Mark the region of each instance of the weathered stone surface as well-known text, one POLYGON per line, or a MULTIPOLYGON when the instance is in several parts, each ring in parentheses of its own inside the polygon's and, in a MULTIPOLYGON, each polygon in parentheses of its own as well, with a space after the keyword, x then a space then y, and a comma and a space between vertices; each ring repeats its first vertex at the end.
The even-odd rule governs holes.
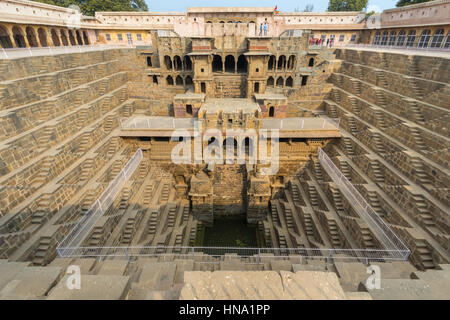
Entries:
POLYGON ((59 267, 27 267, 14 276, 14 280, 10 281, 0 292, 0 300, 19 299, 32 299, 41 298, 46 295, 49 290, 53 287, 60 278, 62 269, 59 267))
POLYGON ((83 275, 81 277, 81 289, 68 289, 66 283, 68 276, 64 276, 58 284, 48 295, 48 300, 115 300, 124 299, 129 289, 129 277, 123 276, 84 275, 83 275))
POLYGON ((151 263, 147 263, 143 266, 141 274, 139 278, 139 285, 144 288, 155 290, 166 290, 171 289, 174 283, 174 279, 176 270, 176 263, 172 262, 165 262, 153 263, 149 262, 151 263))

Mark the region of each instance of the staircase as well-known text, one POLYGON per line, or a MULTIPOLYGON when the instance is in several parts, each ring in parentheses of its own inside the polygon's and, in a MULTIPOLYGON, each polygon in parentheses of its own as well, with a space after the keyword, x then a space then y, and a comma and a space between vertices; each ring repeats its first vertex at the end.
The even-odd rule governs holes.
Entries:
POLYGON ((128 206, 130 197, 131 198, 132 193, 130 188, 126 187, 124 187, 122 192, 120 201, 119 205, 119 209, 121 210, 125 210, 128 206))
POLYGON ((414 99, 415 97, 418 101, 419 100, 423 99, 423 96, 422 91, 418 85, 416 79, 413 77, 407 77, 407 78, 411 92, 413 93, 414 99))
POLYGON ((380 109, 376 108, 372 108, 373 113, 376 120, 376 123, 379 128, 383 130, 384 130, 387 128, 386 124, 384 120, 384 114, 380 109))
POLYGON ((338 115, 336 105, 334 103, 330 103, 328 104, 329 108, 329 113, 332 118, 338 118, 338 115))
POLYGON ((386 107, 387 103, 386 104, 386 99, 382 90, 376 90, 375 92, 375 96, 377 105, 382 107, 386 107))
POLYGON ((44 130, 43 134, 37 138, 37 141, 40 149, 46 149, 52 137, 54 130, 53 128, 49 127, 45 127, 44 130))
POLYGON ((90 208, 94 202, 96 197, 96 193, 94 190, 90 190, 86 193, 88 194, 83 198, 81 205, 81 209, 82 215, 85 215, 86 213, 90 208))
POLYGON ((96 247, 101 245, 103 237, 103 228, 98 226, 96 226, 93 231, 92 234, 92 235, 89 240, 89 246, 91 246, 96 247))
POLYGON ((318 195, 316 190, 314 186, 309 185, 308 187, 309 191, 310 201, 312 206, 318 206, 319 202, 318 201, 318 195))
POLYGON ((314 237, 313 224, 311 214, 305 212, 303 215, 304 216, 304 220, 306 235, 309 237, 314 237))
POLYGON ((111 132, 114 126, 115 121, 113 120, 115 119, 114 116, 107 116, 104 123, 104 131, 107 133, 111 132))
POLYGON ((135 217, 131 217, 129 218, 128 218, 124 229, 123 232, 121 242, 122 245, 130 245, 135 231, 135 225, 136 221, 135 217))
POLYGON ((361 83, 360 81, 356 79, 352 79, 354 91, 356 95, 360 95, 361 93, 361 83))
POLYGON ((351 116, 349 116, 348 119, 348 126, 349 130, 352 135, 356 135, 358 132, 358 130, 355 119, 351 116))
POLYGON ((300 195, 298 186, 295 184, 291 184, 292 190, 292 197, 295 204, 299 204, 300 202, 300 195))
POLYGON ((421 184, 429 184, 432 182, 431 181, 427 173, 425 172, 423 163, 420 159, 416 158, 411 158, 410 163, 411 161, 411 164, 414 169, 414 177, 415 177, 419 180, 421 184))
POLYGON ((118 145, 119 143, 117 138, 112 138, 110 144, 109 142, 108 148, 106 153, 107 159, 110 159, 115 155, 118 148, 118 145))
POLYGON ((271 201, 271 213, 272 221, 274 225, 276 224, 280 224, 280 221, 278 216, 277 207, 275 203, 275 201, 271 201))
POLYGON ((315 178, 316 176, 317 181, 322 182, 323 182, 323 177, 321 168, 320 164, 318 160, 313 160, 314 170, 315 178))
POLYGON ((380 154, 385 153, 386 150, 385 149, 384 144, 382 140, 381 135, 377 132, 373 132, 372 135, 372 142, 374 143, 375 149, 379 155, 380 154))
POLYGON ((416 249, 417 255, 420 261, 419 261, 423 268, 424 269, 431 269, 435 268, 435 264, 433 259, 432 254, 428 247, 428 246, 424 240, 419 240, 415 243, 416 245, 416 249))
POLYGON ((51 215, 50 210, 49 208, 52 201, 51 200, 51 196, 49 195, 43 195, 37 202, 37 207, 33 215, 31 220, 31 224, 42 224, 47 221, 50 217, 51 215))
POLYGON ((41 161, 41 165, 40 169, 33 180, 32 184, 33 186, 40 185, 46 183, 49 175, 54 163, 55 163, 55 159, 52 157, 46 157, 45 159, 41 161))
POLYGON ((352 179, 351 175, 351 171, 350 167, 347 162, 343 161, 340 161, 340 169, 343 174, 347 179, 347 180, 351 181, 352 179))
POLYGON ((169 200, 170 192, 170 187, 169 183, 164 183, 164 185, 163 185, 160 197, 160 199, 159 203, 167 202, 169 200))
POLYGON ((378 160, 371 160, 370 162, 370 166, 372 169, 374 177, 375 182, 379 183, 383 183, 385 179, 383 174, 378 160))
POLYGON ((423 140, 422 136, 420 132, 416 127, 411 127, 410 125, 409 130, 409 131, 414 140, 416 147, 417 145, 417 150, 422 151, 426 151, 427 149, 427 148, 423 140))
POLYGON ((89 148, 91 140, 91 137, 89 133, 84 133, 81 138, 77 154, 81 155, 87 152, 89 148))
POLYGON ((33 261, 32 259, 33 265, 38 265, 43 266, 47 264, 56 254, 56 251, 51 250, 55 247, 56 247, 55 242, 52 238, 47 236, 44 236, 40 238, 39 244, 34 254, 33 261))
POLYGON ((329 237, 334 248, 337 248, 341 246, 341 242, 338 230, 338 228, 335 221, 333 220, 328 220, 328 229, 329 237))
POLYGON ((88 159, 82 164, 82 168, 81 173, 79 177, 79 182, 83 182, 88 181, 91 177, 92 179, 91 172, 94 165, 94 159, 88 159))
POLYGON ((378 195, 376 191, 368 191, 367 195, 368 197, 368 201, 373 210, 381 217, 383 218, 385 216, 384 212, 379 201, 378 195))
POLYGON ((342 201, 341 195, 338 189, 333 188, 331 189, 332 193, 333 200, 335 207, 336 211, 341 214, 342 213, 344 213, 344 207, 342 201))
POLYGON ((290 208, 286 208, 286 206, 284 210, 286 220, 286 224, 288 229, 294 229, 294 223, 292 214, 292 210, 290 208))
POLYGON ((113 179, 114 178, 121 172, 122 168, 122 162, 119 160, 115 160, 117 161, 114 161, 111 172, 110 171, 110 175, 113 179))
POLYGON ((381 87, 386 87, 388 86, 385 75, 384 71, 378 70, 377 72, 376 70, 377 85, 381 87))
POLYGON ((335 102, 339 104, 341 103, 341 96, 339 90, 333 88, 332 91, 332 95, 334 99, 335 102))
POLYGON ((354 154, 353 146, 351 140, 351 138, 347 137, 343 137, 342 139, 348 156, 353 156, 354 154))
POLYGON ((157 211, 152 211, 150 215, 150 219, 148 221, 148 235, 154 235, 156 232, 156 228, 158 223, 159 211, 155 210, 157 211))
POLYGON ((351 97, 350 99, 349 97, 351 108, 353 113, 357 115, 360 114, 361 110, 359 105, 358 102, 358 101, 355 97, 351 97))
POLYGON ((374 249, 375 247, 373 238, 371 232, 366 228, 361 228, 361 234, 362 244, 364 248, 369 249, 374 249))
POLYGON ((173 228, 175 224, 176 219, 176 215, 177 207, 175 206, 173 206, 169 208, 167 222, 167 227, 169 228, 173 228))
POLYGON ((182 222, 183 224, 188 222, 189 218, 189 204, 184 206, 183 205, 182 216, 182 222))
POLYGON ((152 199, 153 185, 151 184, 147 184, 144 189, 144 195, 143 204, 147 206, 150 205, 151 202, 153 198, 152 199))
POLYGON ((411 113, 415 121, 422 124, 425 123, 425 120, 422 113, 421 109, 420 109, 415 101, 408 101, 409 106, 409 110, 411 113))
POLYGON ((418 216, 419 221, 425 226, 427 227, 431 227, 435 226, 435 223, 433 217, 425 200, 422 195, 416 194, 412 196, 416 207, 419 213, 418 216))

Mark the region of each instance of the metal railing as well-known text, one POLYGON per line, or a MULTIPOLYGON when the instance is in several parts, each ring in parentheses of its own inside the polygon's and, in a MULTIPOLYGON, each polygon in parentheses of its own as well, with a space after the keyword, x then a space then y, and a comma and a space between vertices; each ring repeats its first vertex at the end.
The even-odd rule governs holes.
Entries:
POLYGON ((262 128, 265 129, 293 130, 339 130, 340 118, 334 118, 298 117, 299 118, 294 118, 272 119, 266 118, 262 120, 262 128))
MULTIPOLYGON (((365 261, 407 260, 411 252, 367 203, 361 195, 344 176, 322 149, 319 149, 319 161, 333 180, 368 225, 371 230, 385 249, 350 249, 328 248, 255 248, 233 247, 202 247, 180 246, 138 246, 128 247, 124 246, 108 247, 83 247, 79 246, 103 212, 109 207, 114 200, 113 196, 100 197, 98 207, 92 207, 95 216, 80 221, 58 247, 57 251, 60 257, 124 257, 128 258, 137 256, 158 257, 171 257, 195 259, 199 258, 204 262, 215 262, 223 260, 225 255, 231 255, 226 258, 239 259, 245 263, 263 263, 275 259, 328 259, 350 261, 354 260, 365 261), (78 234, 84 235, 82 240, 78 234), (104 202, 108 207, 101 206, 104 202)), ((123 177, 129 177, 140 162, 135 162, 131 166, 132 158, 124 169, 123 177)), ((142 153, 139 149, 137 153, 142 158, 142 153)), ((120 188, 116 187, 116 195, 120 188)))
POLYGON ((161 117, 150 117, 140 116, 142 117, 120 118, 121 129, 125 130, 142 129, 164 130, 177 129, 194 129, 195 118, 183 118, 161 117))
POLYGON ((108 209, 112 204, 120 191, 136 169, 143 158, 142 150, 139 148, 136 152, 130 159, 121 171, 111 182, 98 199, 94 203, 86 213, 75 226, 59 244, 57 248, 57 251, 60 256, 70 256, 74 248, 78 248, 83 242, 99 219, 108 209))
POLYGON ((128 258, 133 257, 173 257, 194 259, 200 257, 203 262, 218 260, 222 260, 227 254, 227 259, 243 259, 250 263, 263 263, 275 259, 322 259, 370 261, 403 260, 403 257, 399 258, 389 250, 377 249, 340 249, 328 248, 324 249, 318 248, 254 248, 232 247, 202 247, 180 246, 136 246, 130 247, 119 246, 115 247, 79 247, 65 248, 62 257, 124 257, 128 258))
POLYGON ((336 44, 332 46, 334 47, 345 48, 356 48, 379 49, 385 49, 402 51, 403 50, 411 51, 428 52, 435 52, 450 53, 450 47, 445 48, 443 47, 434 47, 426 46, 428 47, 408 46, 385 45, 363 44, 336 44))
POLYGON ((374 235, 392 257, 392 258, 397 259, 406 260, 410 253, 410 251, 391 229, 366 201, 362 195, 358 191, 348 180, 327 155, 323 150, 319 148, 318 157, 320 163, 331 178, 338 186, 343 195, 347 198, 354 209, 367 224, 374 235))
MULTIPOLYGON (((297 118, 271 119, 266 118, 262 120, 262 128, 265 129, 293 130, 339 130, 340 118, 327 118, 299 117, 297 118)), ((121 129, 125 130, 142 129, 165 130, 174 129, 194 129, 195 121, 197 119, 189 118, 155 117, 137 116, 139 117, 123 118, 120 119, 121 129)))
POLYGON ((38 47, 16 48, 2 48, 0 51, 0 59, 15 59, 28 57, 41 56, 54 55, 76 53, 80 53, 96 51, 100 51, 116 49, 123 49, 132 48, 132 46, 126 45, 78 45, 76 46, 67 46, 45 47, 38 47))

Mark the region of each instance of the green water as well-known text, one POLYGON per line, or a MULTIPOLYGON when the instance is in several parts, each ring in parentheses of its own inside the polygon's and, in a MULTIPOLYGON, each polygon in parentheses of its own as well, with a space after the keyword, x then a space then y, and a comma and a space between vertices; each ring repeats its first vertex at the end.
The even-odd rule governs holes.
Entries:
POLYGON ((244 216, 239 218, 227 219, 214 219, 214 223, 213 227, 205 227, 204 233, 203 246, 208 247, 254 247, 252 248, 259 247, 258 242, 257 229, 256 225, 248 225, 244 216))

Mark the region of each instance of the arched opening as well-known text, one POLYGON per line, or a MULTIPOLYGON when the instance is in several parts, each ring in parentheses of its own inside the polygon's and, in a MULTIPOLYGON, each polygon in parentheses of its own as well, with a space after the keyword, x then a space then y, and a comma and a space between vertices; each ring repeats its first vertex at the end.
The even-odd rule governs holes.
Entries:
POLYGON ((391 31, 391 34, 390 32, 389 38, 388 45, 391 46, 395 45, 396 35, 396 31, 391 31))
POLYGON ((189 56, 184 56, 184 62, 185 70, 190 71, 192 70, 192 62, 189 56))
POLYGON ((270 76, 267 81, 267 86, 271 86, 272 88, 274 85, 274 78, 271 76, 270 76))
POLYGON ((410 30, 412 31, 409 31, 407 38, 406 46, 409 47, 413 46, 415 41, 416 35, 416 31, 414 30, 410 30))
POLYGON ((430 39, 430 31, 431 30, 427 29, 423 31, 419 39, 418 43, 418 47, 420 47, 424 48, 428 47, 428 43, 430 39))
POLYGON ((227 55, 225 59, 225 71, 229 73, 234 73, 235 71, 235 60, 234 56, 230 55, 227 55))
POLYGON ((191 77, 191 76, 188 75, 185 79, 185 85, 187 86, 191 86, 193 85, 193 81, 191 77))
POLYGON ((278 60, 277 68, 278 70, 282 70, 286 68, 286 57, 283 55, 281 55, 278 60))
POLYGON ((152 60, 150 56, 148 56, 146 60, 147 60, 147 65, 148 67, 152 67, 152 60))
POLYGON ((405 34, 406 34, 404 30, 401 30, 399 33, 397 40, 397 41, 396 45, 399 46, 403 46, 405 41, 405 34))
POLYGON ((26 30, 26 34, 28 42, 31 47, 38 47, 38 44, 34 29, 30 27, 27 27, 26 30))
POLYGON ((55 29, 51 29, 51 35, 52 41, 54 46, 59 46, 61 45, 60 40, 55 29))
POLYGON ((21 48, 26 47, 26 44, 23 32, 22 31, 19 27, 15 26, 12 30, 13 36, 16 46, 17 47, 21 48))
POLYGON ((269 117, 274 117, 274 108, 272 105, 269 109, 269 117))
POLYGON ((60 30, 61 40, 61 41, 64 46, 68 46, 68 40, 66 34, 64 30, 60 30))
POLYGON ((183 81, 182 77, 178 75, 176 78, 175 82, 177 86, 183 86, 183 81))
POLYGON ((223 149, 225 154, 227 154, 227 150, 231 149, 232 151, 232 155, 233 153, 235 157, 237 154, 237 150, 238 144, 236 139, 232 137, 227 137, 223 142, 223 149))
POLYGON ((286 80, 286 86, 289 87, 293 87, 293 79, 290 75, 286 80))
POLYGON ((206 84, 203 82, 201 82, 201 91, 202 93, 206 93, 206 84))
POLYGON ((2 26, 0 26, 0 44, 2 48, 13 48, 12 43, 9 35, 7 29, 2 26))
POLYGON ((153 78, 153 83, 158 84, 158 77, 155 75, 153 75, 152 80, 153 78))
POLYGON ((302 78, 301 85, 304 86, 307 84, 307 80, 308 76, 302 76, 302 78))
POLYGON ((85 45, 89 45, 90 44, 88 36, 86 31, 83 31, 83 40, 85 45))
POLYGON ((190 115, 191 115, 193 114, 192 105, 188 104, 186 106, 186 113, 190 115))
POLYGON ((175 55, 173 61, 173 66, 175 70, 180 71, 182 70, 182 63, 181 58, 177 55, 175 55))
POLYGON ((240 55, 238 58, 237 67, 237 71, 241 73, 246 73, 248 68, 248 63, 246 57, 244 55, 240 55))
POLYGON ((219 55, 214 55, 212 63, 212 71, 215 72, 222 72, 223 70, 223 66, 222 57, 219 55))
POLYGON ((433 36, 432 39, 430 47, 434 48, 437 47, 441 47, 442 41, 443 43, 444 35, 444 30, 442 29, 440 29, 436 31, 433 36))
POLYGON ((253 147, 254 149, 253 139, 251 139, 248 137, 246 137, 243 142, 243 143, 242 147, 244 152, 246 156, 252 157, 253 155, 253 147))
POLYGON ((271 55, 273 56, 270 56, 268 63, 268 70, 273 70, 275 65, 275 56, 271 55))
POLYGON ((166 55, 165 57, 164 55, 164 62, 166 69, 171 70, 172 68, 172 61, 170 57, 166 55))
POLYGON ((73 33, 70 29, 69 32, 69 38, 70 44, 74 46, 75 44, 76 46, 76 41, 73 33))
POLYGON ((78 45, 83 45, 83 43, 81 35, 79 31, 80 30, 76 30, 76 37, 78 45))
POLYGON ((43 28, 39 28, 38 31, 38 36, 41 48, 42 47, 46 47, 48 46, 47 43, 46 32, 43 28))
POLYGON ((308 64, 309 67, 313 67, 314 65, 314 58, 310 58, 308 64))
POLYGON ((288 64, 288 68, 289 70, 293 70, 295 65, 295 57, 296 56, 292 55, 289 57, 288 64))
POLYGON ((279 77, 276 82, 276 86, 279 87, 283 87, 284 83, 284 79, 281 77, 279 77))
POLYGON ((254 85, 254 93, 259 93, 259 89, 260 85, 259 82, 255 82, 254 85))
POLYGON ((378 45, 380 42, 380 33, 381 32, 377 31, 374 37, 373 42, 374 45, 378 45))
POLYGON ((167 76, 166 81, 167 85, 174 85, 174 82, 172 76, 168 75, 170 76, 167 76))
POLYGON ((386 31, 384 31, 381 39, 381 43, 379 43, 383 46, 385 46, 387 43, 388 36, 388 32, 386 31))

